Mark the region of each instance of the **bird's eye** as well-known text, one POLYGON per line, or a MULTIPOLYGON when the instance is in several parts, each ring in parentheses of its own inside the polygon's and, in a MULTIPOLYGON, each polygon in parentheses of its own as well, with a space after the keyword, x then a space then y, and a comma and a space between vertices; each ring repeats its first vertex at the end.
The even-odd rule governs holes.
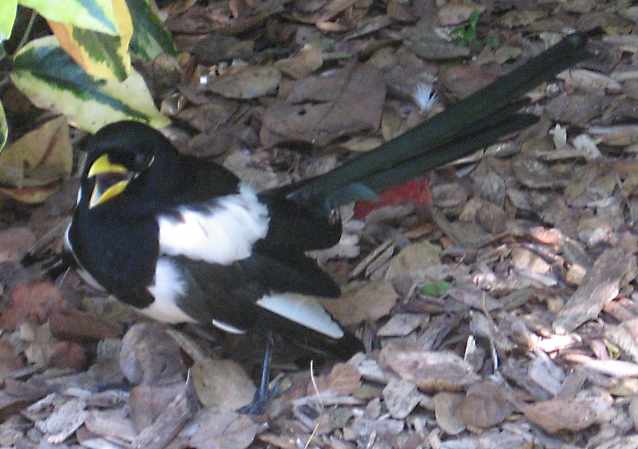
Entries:
POLYGON ((147 169, 153 163, 154 159, 154 155, 145 153, 137 153, 135 156, 135 162, 134 160, 135 168, 140 171, 147 169))

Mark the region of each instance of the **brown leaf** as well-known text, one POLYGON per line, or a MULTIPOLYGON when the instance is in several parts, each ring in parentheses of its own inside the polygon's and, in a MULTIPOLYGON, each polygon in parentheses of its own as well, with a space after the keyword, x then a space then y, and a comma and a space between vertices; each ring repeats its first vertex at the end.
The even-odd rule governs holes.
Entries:
POLYGON ((391 379, 383 390, 383 400, 390 414, 393 418, 400 419, 406 418, 419 403, 423 399, 423 395, 419 393, 415 384, 406 380, 398 379, 391 379))
POLYGON ((72 151, 69 135, 68 124, 65 117, 58 117, 47 122, 22 137, 3 150, 0 154, 0 184, 4 185, 1 191, 20 201, 31 203, 41 202, 53 193, 59 186, 60 180, 69 176, 71 172, 73 160, 72 151))
POLYGON ((128 406, 130 410, 130 415, 136 429, 141 431, 152 424, 169 405, 173 400, 177 396, 184 391, 184 383, 181 379, 177 381, 160 385, 139 385, 135 386, 131 389, 128 402, 128 406))
POLYGON ((132 384, 156 384, 172 380, 181 379, 185 371, 185 367, 181 357, 180 348, 172 337, 166 333, 161 325, 156 323, 138 323, 131 327, 124 337, 120 354, 120 367, 122 372, 132 384))
POLYGON ((35 243, 35 236, 27 227, 13 227, 0 231, 0 263, 8 261, 18 261, 22 255, 32 248, 35 243))
POLYGON ((60 341, 51 344, 48 365, 52 367, 63 368, 68 368, 80 371, 86 367, 87 361, 87 356, 84 347, 77 343, 64 341, 60 341))
POLYGON ((5 376, 12 371, 23 367, 24 365, 22 358, 17 355, 14 346, 10 342, 3 338, 0 342, 0 380, 4 379, 5 376))
POLYGON ((459 394, 444 392, 436 394, 433 399, 435 408, 435 415, 437 423, 447 434, 452 435, 458 434, 465 430, 465 426, 458 416, 458 410, 463 400, 463 395, 459 394))
POLYGON ((367 320, 371 321, 375 321, 388 314, 398 299, 398 295, 390 284, 384 281, 374 281, 365 284, 363 287, 358 288, 351 285, 350 288, 346 289, 338 300, 326 300, 321 302, 325 308, 341 323, 346 326, 355 325, 367 320))
POLYGON ((285 141, 304 142, 322 146, 340 137, 365 130, 375 129, 379 126, 382 108, 386 90, 383 78, 378 70, 369 65, 361 64, 338 70, 327 75, 311 77, 296 82, 285 103, 275 103, 264 112, 263 121, 260 136, 263 144, 269 146, 285 141), (297 104, 310 101, 314 103, 297 104))
MULTIPOLYGON (((358 370, 350 364, 344 363, 339 363, 334 366, 329 374, 317 377, 315 380, 318 392, 323 395, 334 395, 349 396, 361 386, 361 376, 358 370)), ((312 395, 317 394, 314 383, 308 382, 307 394, 312 395)))
POLYGON ((65 340, 84 341, 99 340, 120 337, 123 332, 121 326, 114 322, 104 320, 92 313, 82 311, 75 309, 67 309, 65 310, 57 310, 52 313, 49 319, 50 328, 54 337, 65 340))
POLYGON ((491 72, 487 72, 486 69, 476 65, 455 65, 441 71, 440 76, 440 80, 447 89, 452 92, 455 98, 459 99, 464 98, 482 88, 497 79, 498 74, 491 72))
POLYGON ((422 278, 425 270, 429 267, 441 264, 440 256, 441 248, 426 241, 422 241, 407 246, 400 251, 391 261, 386 276, 387 279, 392 280, 402 278, 422 278))
POLYGON ((301 49, 298 54, 288 58, 280 60, 275 63, 275 67, 277 68, 285 74, 295 79, 302 79, 308 76, 323 65, 323 58, 321 48, 307 47, 301 49))
POLYGON ((37 281, 29 283, 17 285, 10 293, 10 302, 0 317, 0 328, 7 330, 13 330, 26 320, 30 320, 40 323, 45 322, 53 312, 64 309, 65 305, 62 295, 58 288, 50 282, 44 281, 37 281))
POLYGON ((583 282, 561 310, 553 323, 553 327, 556 332, 561 334, 570 332, 586 321, 597 317, 607 303, 617 296, 622 285, 635 275, 636 269, 636 259, 634 255, 635 250, 631 248, 624 248, 620 244, 619 247, 610 248, 601 254, 587 274, 583 282))
POLYGON ((251 445, 260 426, 246 415, 241 415, 231 412, 217 412, 209 409, 204 411, 197 416, 195 421, 197 430, 190 439, 190 444, 196 449, 244 449, 251 445))
POLYGON ((227 98, 240 99, 252 99, 267 95, 275 91, 281 80, 281 72, 274 67, 264 66, 245 66, 237 69, 233 69, 217 78, 209 79, 207 88, 213 92, 227 98))
POLYGON ((459 405, 458 414, 459 419, 468 427, 477 428, 488 428, 501 423, 513 412, 512 407, 505 397, 501 388, 492 382, 486 381, 470 386, 466 396, 459 405))
POLYGON ((421 389, 425 391, 458 391, 479 380, 479 376, 474 373, 471 366, 460 357, 453 353, 444 351, 431 351, 402 349, 392 343, 383 348, 379 356, 380 363, 394 370, 403 379, 413 382, 421 389))
POLYGON ((196 361, 192 368, 193 383, 200 402, 206 407, 215 407, 219 410, 235 410, 249 403, 253 398, 256 388, 254 384, 239 364, 231 360, 214 359, 203 359, 196 361))
POLYGON ((593 408, 593 403, 588 400, 569 400, 553 399, 524 406, 522 410, 526 417, 550 433, 556 433, 562 430, 578 431, 583 430, 595 423, 597 418, 597 414, 593 408))

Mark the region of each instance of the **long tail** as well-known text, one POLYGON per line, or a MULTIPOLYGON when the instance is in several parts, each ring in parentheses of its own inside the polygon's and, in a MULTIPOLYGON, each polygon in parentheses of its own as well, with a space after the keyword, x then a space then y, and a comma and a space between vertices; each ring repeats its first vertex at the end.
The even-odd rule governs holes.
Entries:
POLYGON ((535 115, 514 113, 520 108, 519 97, 544 81, 551 79, 558 73, 589 56, 585 47, 587 39, 583 33, 575 33, 566 37, 558 43, 489 85, 448 108, 415 128, 369 152, 352 159, 330 172, 284 188, 282 192, 289 198, 301 204, 316 204, 327 210, 380 191, 418 176, 427 170, 452 162, 494 142, 503 136, 529 126, 538 120, 535 115))

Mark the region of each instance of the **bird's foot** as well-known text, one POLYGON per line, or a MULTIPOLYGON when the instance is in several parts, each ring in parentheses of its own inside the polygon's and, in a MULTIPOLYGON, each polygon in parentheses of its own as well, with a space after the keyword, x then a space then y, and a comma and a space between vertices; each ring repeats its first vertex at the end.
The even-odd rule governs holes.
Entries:
POLYGON ((259 389, 256 391, 252 401, 248 404, 238 409, 237 412, 243 414, 259 416, 264 414, 270 401, 280 393, 279 382, 275 381, 273 386, 268 388, 263 391, 259 389))

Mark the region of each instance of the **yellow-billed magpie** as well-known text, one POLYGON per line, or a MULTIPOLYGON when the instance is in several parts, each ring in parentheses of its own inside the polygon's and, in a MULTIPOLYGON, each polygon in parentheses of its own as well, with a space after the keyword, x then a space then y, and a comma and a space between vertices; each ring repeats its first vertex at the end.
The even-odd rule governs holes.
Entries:
MULTIPOLYGON (((585 57, 585 36, 575 33, 500 79, 405 134, 364 155, 354 158, 327 174, 276 189, 257 192, 220 165, 179 154, 162 133, 137 122, 120 122, 106 126, 89 139, 87 159, 73 219, 66 235, 66 248, 72 253, 84 279, 154 319, 170 323, 191 322, 215 326, 227 332, 275 331, 290 335, 304 334, 334 342, 333 350, 346 356, 362 347, 358 340, 341 327, 313 297, 339 297, 339 286, 305 253, 335 245, 341 236, 341 224, 331 212, 336 206, 418 176, 428 169, 453 161, 537 121, 534 115, 514 113, 520 106, 517 97, 585 57)), ((260 396, 264 400, 270 351, 267 347, 260 396)))

